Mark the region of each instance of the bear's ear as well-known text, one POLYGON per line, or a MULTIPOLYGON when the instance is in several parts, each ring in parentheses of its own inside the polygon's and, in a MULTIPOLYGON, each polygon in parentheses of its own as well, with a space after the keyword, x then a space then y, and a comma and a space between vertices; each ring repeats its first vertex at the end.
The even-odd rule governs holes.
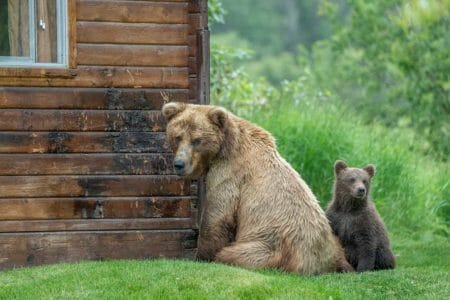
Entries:
POLYGON ((374 165, 370 164, 368 165, 362 169, 368 173, 370 177, 373 177, 375 175, 376 169, 374 165))
POLYGON ((181 112, 185 110, 187 104, 175 102, 170 102, 166 104, 165 104, 162 109, 162 112, 167 121, 169 121, 174 117, 181 112))
POLYGON ((214 107, 213 109, 209 111, 208 116, 212 123, 213 123, 219 127, 221 129, 225 128, 228 118, 228 112, 224 109, 220 107, 214 107))
POLYGON ((343 170, 347 168, 348 167, 346 163, 345 162, 341 160, 337 160, 335 163, 334 168, 336 176, 337 175, 343 170))

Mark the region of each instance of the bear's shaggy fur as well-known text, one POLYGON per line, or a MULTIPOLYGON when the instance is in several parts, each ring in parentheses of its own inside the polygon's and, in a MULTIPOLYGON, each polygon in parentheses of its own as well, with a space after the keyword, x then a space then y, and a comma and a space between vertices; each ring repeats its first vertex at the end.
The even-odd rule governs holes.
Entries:
POLYGON ((342 161, 336 161, 335 166, 335 180, 333 198, 329 205, 326 213, 335 234, 338 236, 344 247, 346 257, 348 261, 358 272, 383 269, 393 269, 395 266, 395 260, 390 248, 390 245, 385 226, 374 205, 369 196, 370 182, 375 173, 375 168, 372 164, 361 169, 347 167, 346 163, 342 161))
POLYGON ((206 174, 206 202, 202 214, 198 244, 198 259, 213 260, 249 268, 278 268, 283 270, 305 274, 315 274, 336 271, 347 271, 352 269, 345 259, 342 247, 334 236, 324 213, 308 186, 286 161, 277 152, 274 140, 268 132, 234 115, 222 108, 213 106, 172 103, 165 104, 162 111, 168 122, 167 129, 167 139, 175 154, 174 167, 178 175, 190 178, 206 174))

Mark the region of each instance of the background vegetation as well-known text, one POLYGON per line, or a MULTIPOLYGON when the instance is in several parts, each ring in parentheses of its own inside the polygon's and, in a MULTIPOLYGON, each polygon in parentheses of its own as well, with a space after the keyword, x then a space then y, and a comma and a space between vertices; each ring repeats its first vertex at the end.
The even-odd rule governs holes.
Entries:
POLYGON ((324 207, 330 198, 333 179, 332 165, 336 159, 344 159, 353 166, 363 166, 369 163, 376 164, 378 171, 373 183, 373 197, 390 230, 419 236, 426 232, 448 235, 450 231, 450 171, 449 167, 450 133, 449 81, 450 63, 448 52, 450 0, 425 1, 387 0, 371 2, 361 0, 337 1, 319 1, 297 0, 287 1, 265 0, 219 1, 209 1, 215 13, 210 15, 212 26, 212 53, 211 102, 227 107, 239 115, 254 121, 274 134, 281 152, 311 186, 324 207))
POLYGON ((450 153, 450 100, 449 96, 450 84, 449 26, 450 0, 392 0, 372 1, 356 0, 322 1, 302 0, 245 0, 241 1, 223 1, 226 22, 212 25, 214 48, 232 49, 230 59, 234 60, 234 66, 243 67, 253 82, 262 76, 271 84, 278 88, 283 80, 295 80, 307 73, 314 88, 331 94, 337 97, 340 105, 346 105, 363 118, 364 123, 379 122, 386 126, 412 129, 417 138, 420 148, 426 153, 432 153, 440 160, 448 161, 450 153), (249 55, 242 56, 242 49, 249 55))

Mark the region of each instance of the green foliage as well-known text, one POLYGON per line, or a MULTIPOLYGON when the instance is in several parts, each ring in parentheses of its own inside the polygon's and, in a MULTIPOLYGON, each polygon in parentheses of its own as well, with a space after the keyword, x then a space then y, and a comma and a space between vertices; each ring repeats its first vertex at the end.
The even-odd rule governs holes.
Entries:
POLYGON ((330 31, 330 27, 326 19, 316 13, 318 6, 318 1, 304 0, 244 0, 240 1, 223 1, 223 5, 228 13, 226 23, 214 27, 217 33, 233 31, 238 32, 252 43, 255 47, 255 60, 263 56, 269 56, 276 55, 281 52, 289 52, 294 55, 299 43, 310 45, 315 41, 323 38, 328 35, 330 31))
POLYGON ((211 263, 204 263, 188 261, 160 260, 84 262, 76 264, 64 264, 41 267, 19 269, 0 273, 0 299, 296 299, 300 298, 313 299, 377 299, 395 298, 416 299, 447 299, 450 292, 450 264, 447 258, 450 248, 448 240, 439 237, 425 238, 418 241, 405 240, 393 236, 394 252, 397 256, 398 268, 391 271, 368 272, 360 274, 329 274, 318 276, 302 276, 269 270, 246 270, 241 268, 211 263))
POLYGON ((425 137, 428 142, 421 145, 424 150, 433 150, 441 159, 448 160, 450 153, 450 93, 450 63, 448 34, 450 11, 450 0, 425 1, 413 0, 382 1, 370 2, 362 0, 349 1, 350 17, 348 21, 336 27, 336 31, 331 38, 315 44, 312 53, 313 60, 309 67, 320 87, 332 91, 369 121, 379 120, 384 124, 394 127, 405 127, 414 128, 419 135, 425 137))
POLYGON ((226 13, 225 9, 224 9, 221 1, 219 0, 208 0, 208 16, 209 22, 210 24, 219 23, 224 23, 224 16, 226 13))

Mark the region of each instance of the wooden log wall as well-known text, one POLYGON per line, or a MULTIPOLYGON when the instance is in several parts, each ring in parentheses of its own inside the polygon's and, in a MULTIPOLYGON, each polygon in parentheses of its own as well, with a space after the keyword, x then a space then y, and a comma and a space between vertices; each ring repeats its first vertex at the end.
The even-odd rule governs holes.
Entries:
POLYGON ((68 0, 69 12, 69 68, 0 68, 0 269, 22 266, 89 259, 144 258, 161 257, 191 257, 195 255, 198 208, 203 196, 202 183, 183 180, 175 175, 172 168, 173 155, 165 140, 165 122, 160 110, 166 100, 196 103, 208 103, 209 69, 209 53, 206 0, 133 1, 129 0, 68 0))

